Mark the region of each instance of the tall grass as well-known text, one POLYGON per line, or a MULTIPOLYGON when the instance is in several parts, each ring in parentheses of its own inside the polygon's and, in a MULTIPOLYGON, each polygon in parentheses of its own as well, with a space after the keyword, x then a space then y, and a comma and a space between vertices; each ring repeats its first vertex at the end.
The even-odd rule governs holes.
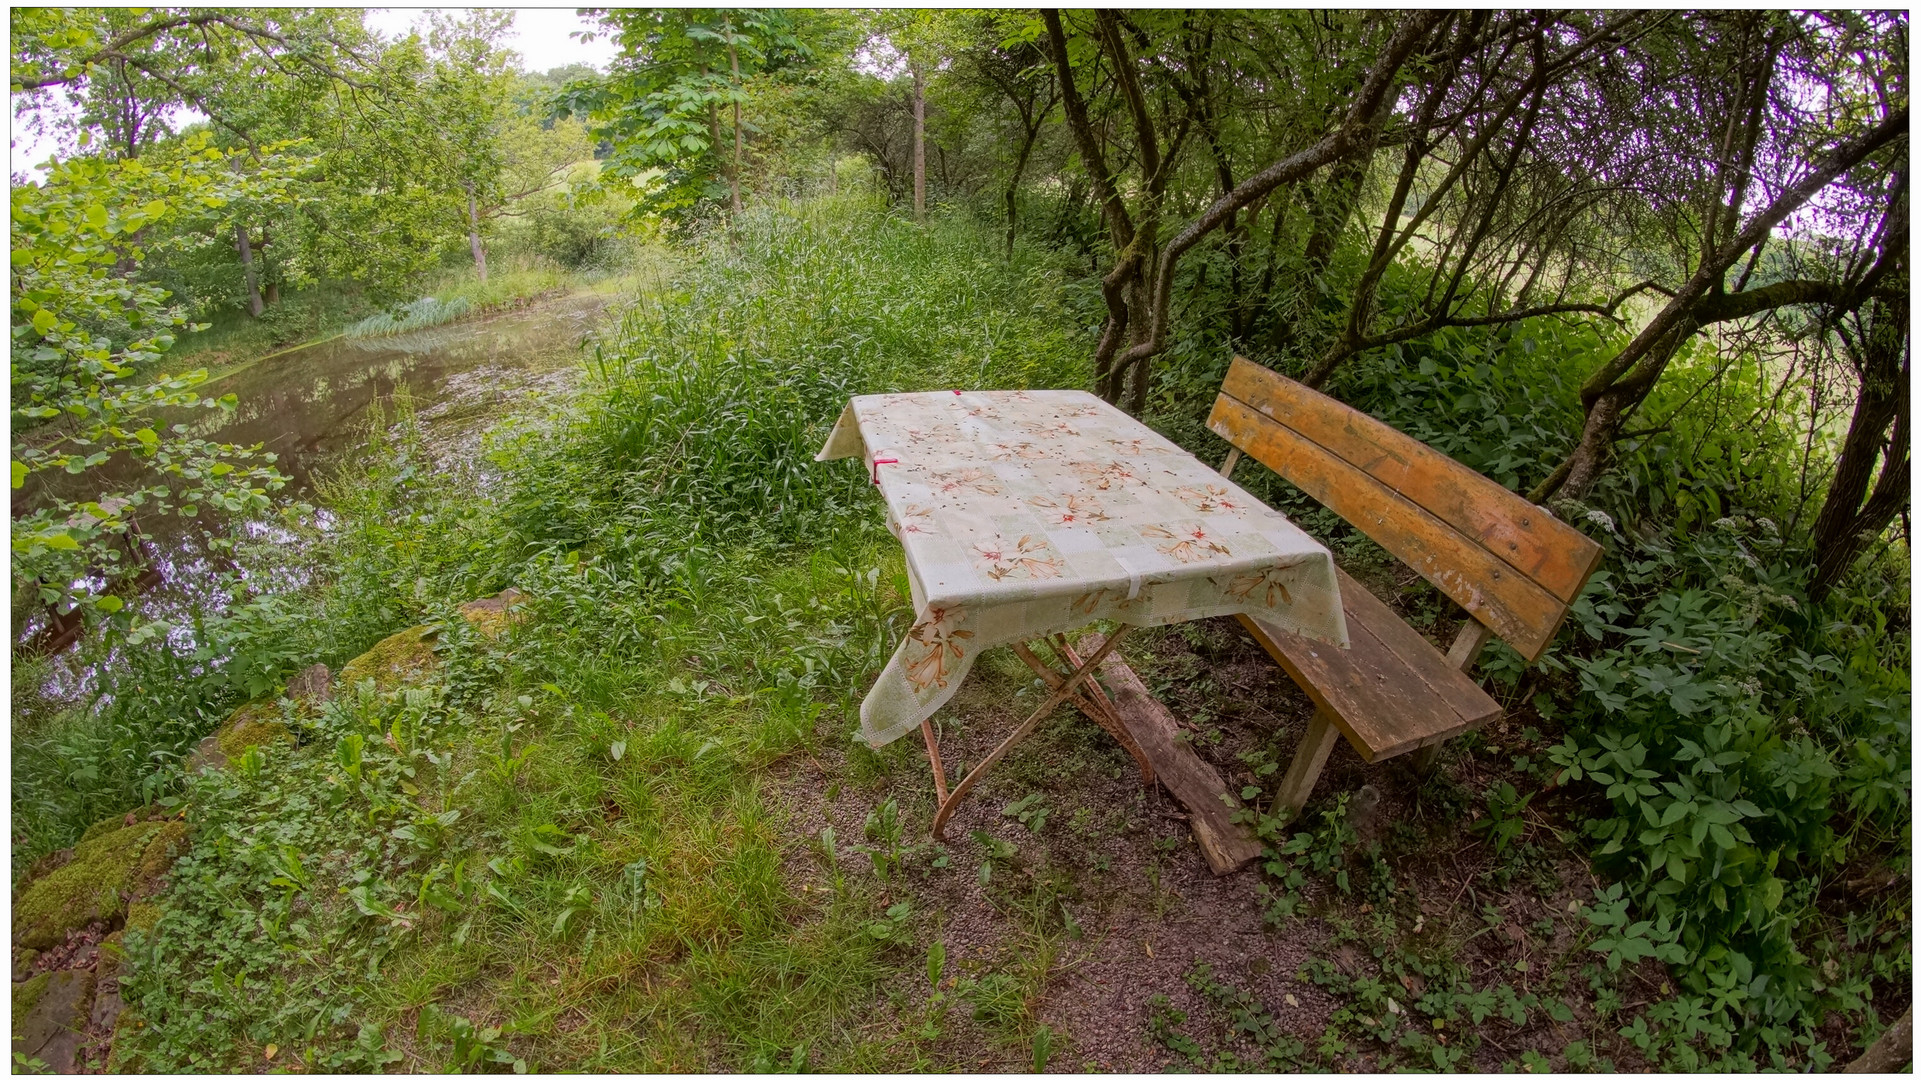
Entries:
POLYGON ((963 217, 937 217, 925 228, 882 213, 858 196, 758 207, 700 242, 689 272, 670 288, 641 298, 591 364, 600 402, 573 426, 562 448, 528 470, 505 515, 533 544, 568 549, 586 546, 616 561, 656 566, 669 554, 720 543, 787 543, 827 537, 872 512, 853 469, 816 466, 812 456, 850 395, 947 387, 1080 386, 1087 382, 1086 336, 1068 315, 1058 266, 1026 248, 1010 263, 994 251, 992 232, 963 217))
POLYGON ((474 305, 463 296, 444 301, 432 295, 380 312, 347 326, 342 333, 349 338, 368 338, 392 335, 445 324, 469 313, 474 305))

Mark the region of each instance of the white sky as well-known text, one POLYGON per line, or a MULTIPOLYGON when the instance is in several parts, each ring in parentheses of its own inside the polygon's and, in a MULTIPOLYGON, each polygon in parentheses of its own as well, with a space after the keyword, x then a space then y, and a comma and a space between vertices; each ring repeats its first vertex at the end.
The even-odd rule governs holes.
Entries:
MULTIPOLYGON (((617 46, 604 36, 588 44, 569 37, 570 33, 596 28, 571 8, 511 8, 515 19, 505 44, 519 54, 523 71, 542 72, 571 63, 586 63, 602 70, 618 52, 617 46)), ((10 113, 10 173, 38 173, 36 168, 54 154, 72 150, 49 137, 37 137, 23 130, 10 113)), ((367 9, 364 21, 368 27, 390 38, 403 36, 411 29, 424 29, 425 8, 367 9)), ((173 118, 175 130, 204 118, 193 110, 179 110, 173 118)), ((461 12, 469 9, 441 9, 461 12)))
MULTIPOLYGON (((617 54, 618 48, 605 35, 587 45, 569 37, 572 32, 596 29, 596 25, 578 16, 575 8, 509 8, 514 14, 514 22, 506 44, 521 56, 523 71, 542 72, 571 63, 586 63, 601 69, 617 54)), ((430 8, 386 8, 366 10, 365 25, 389 37, 403 36, 409 29, 424 29, 424 13, 430 8)), ((472 9, 449 8, 438 10, 464 11, 472 9)))

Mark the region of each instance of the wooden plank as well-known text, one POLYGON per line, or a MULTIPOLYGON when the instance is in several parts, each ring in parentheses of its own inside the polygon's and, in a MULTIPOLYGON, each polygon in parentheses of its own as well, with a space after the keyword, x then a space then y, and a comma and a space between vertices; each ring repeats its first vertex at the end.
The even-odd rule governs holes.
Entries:
MULTIPOLYGON (((1260 857, 1263 846, 1246 825, 1233 823, 1231 816, 1241 805, 1216 771, 1179 738, 1174 717, 1146 689, 1138 676, 1115 654, 1107 656, 1100 671, 1118 716, 1152 763, 1157 780, 1187 809, 1191 831, 1214 874, 1223 875, 1239 870, 1260 857)), ((1100 634, 1091 634, 1081 644, 1087 649, 1098 650, 1103 640, 1100 634)))
POLYGON ((1240 616, 1240 622, 1343 731, 1364 759, 1371 763, 1437 743, 1485 724, 1500 715, 1500 705, 1359 583, 1341 572, 1339 578, 1351 648, 1342 651, 1252 617, 1240 616))
POLYGON ((1350 647, 1344 651, 1246 615, 1235 616, 1316 705, 1331 716, 1363 759, 1372 764, 1473 729, 1500 710, 1495 704, 1465 716, 1454 709, 1358 621, 1349 626, 1350 647))
POLYGON ((1465 535, 1566 603, 1575 599, 1602 555, 1600 546, 1575 529, 1497 483, 1427 445, 1362 412, 1245 359, 1236 356, 1221 392, 1250 406, 1375 478, 1465 535))
POLYGON ((1510 643, 1531 663, 1547 648, 1565 615, 1566 603, 1406 497, 1284 425, 1225 394, 1217 399, 1208 423, 1211 429, 1265 464, 1369 536, 1510 643))
POLYGON ((1360 624, 1455 714, 1472 723, 1484 722, 1490 715, 1498 715, 1499 709, 1488 695, 1458 665, 1453 664, 1418 632, 1363 585, 1338 569, 1336 573, 1348 625, 1360 624))

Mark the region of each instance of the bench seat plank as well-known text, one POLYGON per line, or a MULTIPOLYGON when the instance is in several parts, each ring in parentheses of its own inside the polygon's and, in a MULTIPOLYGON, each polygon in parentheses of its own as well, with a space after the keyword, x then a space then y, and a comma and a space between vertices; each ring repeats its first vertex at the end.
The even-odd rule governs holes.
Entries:
POLYGON ((1255 618, 1237 616, 1267 651, 1336 723, 1365 761, 1372 762, 1394 757, 1477 728, 1501 715, 1501 706, 1361 584, 1341 573, 1340 585, 1351 648, 1340 650, 1255 618))

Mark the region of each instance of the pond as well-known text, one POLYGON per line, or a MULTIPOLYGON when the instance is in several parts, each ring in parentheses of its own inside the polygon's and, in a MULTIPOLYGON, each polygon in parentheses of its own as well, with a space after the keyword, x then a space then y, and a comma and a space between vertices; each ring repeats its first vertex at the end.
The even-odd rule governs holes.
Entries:
MULTIPOLYGON (((568 394, 580 369, 581 354, 605 321, 613 292, 582 290, 540 298, 512 310, 391 336, 337 337, 289 349, 221 371, 201 387, 204 394, 234 394, 239 402, 232 414, 195 413, 196 435, 229 443, 261 446, 290 481, 277 497, 279 501, 310 498, 331 457, 364 444, 372 417, 391 415, 396 396, 405 394, 441 458, 480 452, 480 433, 495 419, 524 406, 568 394)), ((140 584, 147 593, 140 605, 151 618, 186 608, 220 557, 204 549, 192 521, 158 516, 140 522, 153 568, 140 584)), ((41 651, 58 651, 74 641, 79 624, 21 610, 15 603, 15 641, 35 639, 41 651)), ((91 490, 151 483, 151 478, 124 468, 117 474, 86 476, 91 490)), ((15 492, 15 513, 60 487, 15 492)))
POLYGON ((517 399, 565 391, 577 370, 582 347, 600 325, 610 297, 589 291, 547 298, 513 311, 390 336, 363 338, 339 337, 286 351, 217 376, 205 386, 210 395, 235 394, 240 402, 231 417, 204 434, 241 445, 263 444, 263 449, 278 455, 277 467, 290 477, 289 492, 302 497, 311 491, 314 470, 338 451, 359 446, 372 408, 389 409, 397 389, 404 388, 414 407, 440 441, 499 414, 517 399))

